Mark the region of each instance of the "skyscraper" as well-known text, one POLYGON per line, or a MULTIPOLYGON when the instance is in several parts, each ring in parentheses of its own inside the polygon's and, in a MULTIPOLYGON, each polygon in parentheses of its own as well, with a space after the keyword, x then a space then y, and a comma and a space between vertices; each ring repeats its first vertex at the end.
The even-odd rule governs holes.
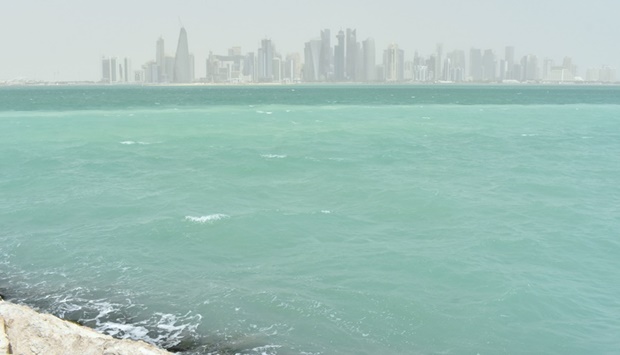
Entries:
POLYGON ((437 59, 435 63, 434 74, 435 72, 435 79, 438 80, 448 80, 446 76, 442 75, 444 74, 442 69, 443 57, 442 58, 443 52, 443 44, 439 43, 437 44, 436 45, 436 51, 437 59))
POLYGON ((376 57, 375 44, 373 38, 367 38, 363 43, 363 48, 364 80, 369 82, 376 81, 376 57))
POLYGON ((177 48, 174 65, 174 69, 173 80, 176 83, 190 83, 193 79, 191 76, 192 71, 191 66, 191 61, 188 48, 188 43, 186 30, 182 26, 180 33, 177 48))
POLYGON ((110 58, 110 83, 114 83, 117 82, 118 78, 117 76, 118 70, 117 60, 119 60, 115 57, 111 57, 113 58, 110 58))
POLYGON ((472 81, 481 81, 483 77, 483 72, 482 53, 480 49, 474 48, 470 48, 470 57, 469 62, 470 64, 469 73, 472 81))
POLYGON ((320 80, 330 80, 332 75, 332 58, 331 37, 329 29, 325 29, 321 31, 321 46, 320 53, 319 72, 319 76, 320 80))
POLYGON ((131 75, 132 69, 131 61, 129 58, 125 57, 123 61, 124 61, 123 66, 124 74, 124 78, 123 78, 125 82, 133 82, 134 80, 131 75))
POLYGON ((273 71, 273 66, 274 50, 273 45, 270 39, 263 39, 261 42, 261 48, 258 49, 258 80, 262 82, 270 82, 274 80, 273 71))
POLYGON ((101 82, 106 83, 110 83, 111 74, 110 65, 110 58, 104 57, 103 56, 101 61, 102 67, 102 71, 101 82))
POLYGON ((341 29, 337 36, 338 43, 335 48, 334 59, 334 74, 336 81, 343 81, 345 78, 345 37, 344 33, 341 29))
POLYGON ((505 49, 505 63, 503 79, 517 79, 514 75, 514 47, 512 46, 507 46, 505 49))
POLYGON ((305 58, 304 69, 304 80, 312 82, 313 81, 317 81, 322 80, 320 70, 321 68, 322 40, 312 40, 305 43, 304 58, 305 58))
POLYGON ((157 40, 156 45, 156 63, 158 67, 158 81, 163 82, 167 81, 166 77, 167 77, 165 70, 166 70, 165 61, 164 41, 162 37, 161 37, 157 40))
POLYGON ((400 81, 404 80, 404 51, 400 49, 397 44, 391 44, 384 52, 384 59, 385 81, 400 81))
POLYGON ((496 76, 497 66, 495 55, 492 49, 488 49, 484 51, 483 60, 483 81, 492 81, 496 80, 496 76))
POLYGON ((521 75, 522 73, 521 81, 533 81, 538 80, 539 76, 538 61, 537 57, 531 54, 530 55, 524 56, 521 61, 521 75))
POLYGON ((346 46, 346 69, 345 67, 346 74, 346 78, 350 81, 356 81, 357 58, 358 50, 358 46, 356 38, 356 29, 347 29, 346 46))
POLYGON ((461 50, 455 50, 447 54, 447 57, 450 61, 449 68, 449 72, 447 76, 447 80, 455 82, 459 82, 464 81, 465 77, 465 71, 466 65, 465 56, 465 52, 461 50))

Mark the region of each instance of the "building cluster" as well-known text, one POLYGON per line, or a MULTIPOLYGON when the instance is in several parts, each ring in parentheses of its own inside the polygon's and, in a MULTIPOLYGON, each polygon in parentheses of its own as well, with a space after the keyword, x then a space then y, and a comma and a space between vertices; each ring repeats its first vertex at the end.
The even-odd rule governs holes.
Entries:
POLYGON ((147 62, 138 70, 132 72, 130 59, 120 60, 116 57, 102 57, 102 83, 134 82, 151 83, 286 83, 309 82, 415 82, 423 83, 462 82, 533 82, 616 82, 616 70, 608 66, 587 69, 585 78, 578 76, 577 67, 570 57, 565 57, 560 64, 548 58, 540 59, 532 53, 518 59, 512 46, 506 47, 503 56, 499 56, 491 49, 471 48, 468 53, 462 50, 455 50, 445 53, 441 44, 436 45, 434 53, 424 56, 415 53, 407 59, 403 49, 393 42, 382 51, 381 62, 377 61, 377 52, 373 38, 358 40, 356 29, 339 30, 335 37, 335 42, 332 46, 332 37, 329 29, 322 30, 319 37, 304 43, 303 53, 290 53, 284 56, 278 52, 271 39, 263 39, 255 52, 243 53, 240 47, 231 47, 225 55, 210 52, 206 60, 206 76, 196 79, 194 57, 189 51, 186 29, 181 28, 175 56, 165 55, 164 40, 160 37, 156 42, 155 59, 147 62))

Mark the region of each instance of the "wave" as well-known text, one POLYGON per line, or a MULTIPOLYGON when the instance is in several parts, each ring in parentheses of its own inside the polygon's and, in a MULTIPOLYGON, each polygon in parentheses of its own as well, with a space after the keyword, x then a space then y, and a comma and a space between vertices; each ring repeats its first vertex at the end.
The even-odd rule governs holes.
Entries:
POLYGON ((212 223, 216 221, 228 218, 230 218, 230 216, 225 214, 221 214, 217 213, 219 214, 215 214, 197 217, 195 216, 185 216, 185 220, 186 220, 197 223, 212 223))
POLYGON ((282 159, 287 157, 287 155, 271 154, 262 154, 261 157, 269 159, 282 159))
POLYGON ((136 141, 121 141, 120 144, 127 145, 132 145, 136 144, 143 145, 148 145, 152 144, 148 142, 136 141))

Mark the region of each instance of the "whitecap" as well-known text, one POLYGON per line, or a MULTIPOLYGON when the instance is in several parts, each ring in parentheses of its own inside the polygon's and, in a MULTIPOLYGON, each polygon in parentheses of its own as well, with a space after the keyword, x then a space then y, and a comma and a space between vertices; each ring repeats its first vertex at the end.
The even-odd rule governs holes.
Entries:
POLYGON ((143 145, 149 145, 153 143, 141 141, 133 141, 129 140, 127 141, 121 141, 120 144, 127 145, 136 145, 134 144, 143 145))
POLYGON ((275 159, 273 158, 282 159, 287 157, 287 155, 269 154, 262 154, 261 157, 269 159, 275 159))
POLYGON ((185 216, 185 220, 186 220, 197 223, 212 223, 219 220, 228 218, 231 217, 225 214, 221 214, 217 213, 219 214, 215 214, 197 217, 195 216, 185 216))
POLYGON ((330 214, 333 212, 329 210, 321 210, 320 212, 324 214, 330 214))

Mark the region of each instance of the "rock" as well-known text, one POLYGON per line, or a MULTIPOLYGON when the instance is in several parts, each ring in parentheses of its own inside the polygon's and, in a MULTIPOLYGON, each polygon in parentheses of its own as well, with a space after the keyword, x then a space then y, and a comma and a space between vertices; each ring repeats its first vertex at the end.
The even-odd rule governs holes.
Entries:
POLYGON ((98 333, 92 329, 69 322, 48 314, 40 314, 27 307, 0 300, 0 355, 10 354, 29 355, 59 355, 72 354, 95 355, 165 355, 170 353, 146 343, 137 341, 115 339, 106 335, 98 333))
POLYGON ((5 323, 3 317, 0 316, 0 355, 6 355, 10 354, 9 349, 9 342, 8 337, 6 333, 5 323))

